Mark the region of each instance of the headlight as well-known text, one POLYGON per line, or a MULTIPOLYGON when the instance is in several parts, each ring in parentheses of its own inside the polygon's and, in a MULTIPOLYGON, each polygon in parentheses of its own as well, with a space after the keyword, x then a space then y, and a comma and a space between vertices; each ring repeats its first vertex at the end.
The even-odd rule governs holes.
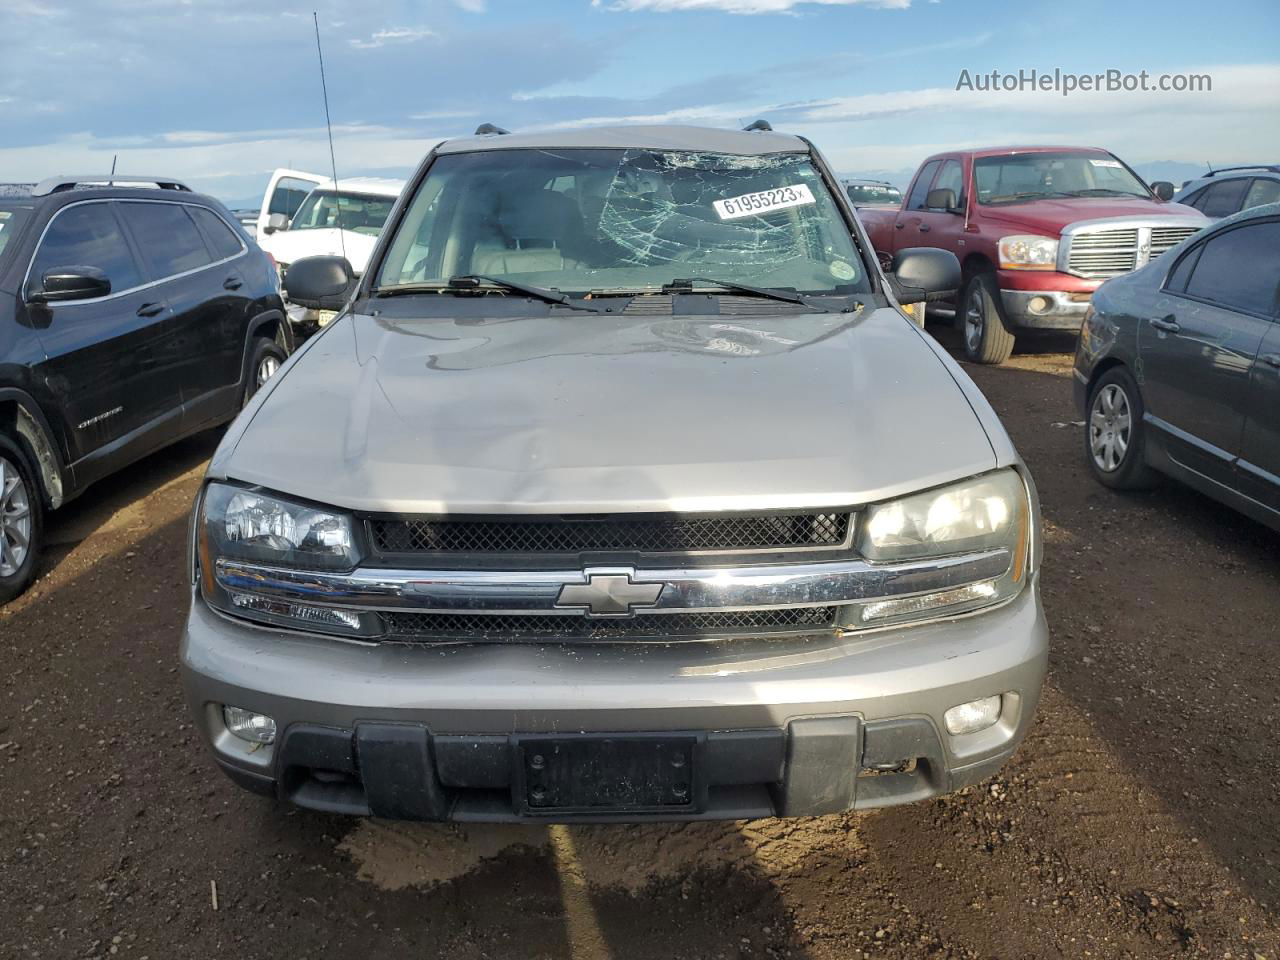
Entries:
POLYGON ((347 515, 292 502, 252 490, 214 483, 207 489, 203 503, 203 535, 216 556, 270 565, 331 570, 348 570, 355 566, 357 557, 351 520, 347 515))
POLYGON ((853 628, 865 627, 969 611, 1003 601, 1018 593, 1026 582, 1030 549, 1031 508, 1026 485, 1017 471, 1006 469, 942 488, 869 507, 860 519, 857 543, 859 553, 872 562, 899 562, 1001 550, 1008 553, 1009 566, 1000 576, 968 583, 949 583, 943 590, 867 602, 855 606, 853 628))
POLYGON ((254 490, 212 482, 204 492, 197 521, 197 544, 202 594, 210 604, 227 613, 278 625, 346 634, 365 635, 377 625, 362 613, 273 596, 263 590, 259 577, 239 566, 243 564, 322 571, 346 571, 355 568, 359 558, 352 518, 347 514, 299 503, 254 490))
POLYGON ((1059 244, 1059 239, 1036 235, 1012 235, 1001 238, 998 244, 999 262, 1000 269, 1045 270, 1056 270, 1059 244))

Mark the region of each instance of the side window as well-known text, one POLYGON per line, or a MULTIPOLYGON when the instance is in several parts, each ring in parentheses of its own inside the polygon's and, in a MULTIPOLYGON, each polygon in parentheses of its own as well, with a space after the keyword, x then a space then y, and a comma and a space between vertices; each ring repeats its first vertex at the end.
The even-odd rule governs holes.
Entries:
POLYGON ((67 266, 88 265, 102 270, 110 280, 112 292, 120 292, 138 286, 143 282, 140 270, 110 205, 106 202, 75 204, 56 214, 45 234, 34 259, 30 275, 32 284, 39 285, 43 274, 49 269, 67 266))
POLYGON ((219 260, 230 258, 239 255, 243 248, 242 241, 224 221, 209 209, 189 205, 188 210, 199 226, 212 252, 214 259, 219 260))
POLYGON ((1189 277, 1204 247, 1204 243, 1193 247, 1181 257, 1169 275, 1163 289, 1176 293, 1184 292, 1189 277))
POLYGON ((1248 178, 1237 178, 1213 184, 1207 188, 1198 207, 1207 217, 1223 217, 1240 211, 1245 191, 1250 183, 1248 178))
POLYGON ((1243 206, 1245 209, 1261 205, 1280 202, 1280 180, 1259 178, 1254 180, 1245 198, 1243 206))
POLYGON ((198 230, 182 204, 155 202, 123 202, 118 205, 122 216, 137 242, 144 260, 153 279, 161 279, 205 266, 213 260, 198 230))
POLYGON ((920 172, 911 190, 907 210, 920 210, 925 209, 924 204, 935 174, 942 161, 935 160, 927 164, 920 172))
POLYGON ((940 172, 932 189, 950 189, 954 191, 958 204, 964 206, 963 171, 961 163, 957 160, 945 160, 940 172))
POLYGON ((1236 227, 1217 234, 1204 241, 1201 252, 1186 287, 1187 295, 1235 309, 1273 316, 1277 303, 1277 290, 1280 285, 1280 221, 1269 221, 1236 227))
POLYGON ((272 193, 268 208, 268 214, 282 213, 291 220, 307 196, 315 187, 315 183, 291 178, 282 178, 272 193))

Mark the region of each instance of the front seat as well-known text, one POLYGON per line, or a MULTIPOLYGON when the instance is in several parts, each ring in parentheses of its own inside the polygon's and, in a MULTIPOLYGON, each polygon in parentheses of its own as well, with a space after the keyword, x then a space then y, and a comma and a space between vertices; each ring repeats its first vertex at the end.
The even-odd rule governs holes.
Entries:
POLYGON ((472 256, 472 273, 504 275, 557 271, 581 267, 581 263, 570 255, 579 244, 582 233, 581 217, 577 205, 570 197, 548 190, 542 190, 529 194, 504 197, 496 219, 503 239, 501 246, 477 247, 472 256))

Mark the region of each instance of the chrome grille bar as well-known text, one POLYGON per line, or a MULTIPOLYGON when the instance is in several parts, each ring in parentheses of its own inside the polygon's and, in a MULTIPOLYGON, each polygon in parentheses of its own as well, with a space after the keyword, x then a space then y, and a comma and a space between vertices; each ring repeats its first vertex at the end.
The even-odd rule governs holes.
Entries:
POLYGON ((936 591, 1001 576, 1010 568, 1011 554, 1002 549, 959 556, 879 565, 859 559, 815 563, 715 568, 636 569, 619 567, 591 567, 569 571, 399 570, 363 569, 341 574, 278 568, 225 559, 216 561, 216 576, 223 589, 321 606, 368 611, 408 610, 433 613, 587 615, 587 611, 557 605, 565 585, 588 584, 592 576, 625 574, 632 582, 663 585, 654 602, 643 605, 643 614, 655 614, 836 605, 936 591))

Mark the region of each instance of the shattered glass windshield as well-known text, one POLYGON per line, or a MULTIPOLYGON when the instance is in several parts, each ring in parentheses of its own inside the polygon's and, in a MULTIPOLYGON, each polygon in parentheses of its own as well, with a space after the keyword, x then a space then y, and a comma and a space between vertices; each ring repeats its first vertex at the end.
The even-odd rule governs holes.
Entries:
POLYGON ((377 288, 443 283, 456 276, 485 275, 573 293, 652 290, 677 279, 702 277, 821 294, 869 292, 865 268, 838 208, 807 154, 754 156, 650 150, 559 150, 511 149, 438 157, 413 199, 381 269, 377 288))

